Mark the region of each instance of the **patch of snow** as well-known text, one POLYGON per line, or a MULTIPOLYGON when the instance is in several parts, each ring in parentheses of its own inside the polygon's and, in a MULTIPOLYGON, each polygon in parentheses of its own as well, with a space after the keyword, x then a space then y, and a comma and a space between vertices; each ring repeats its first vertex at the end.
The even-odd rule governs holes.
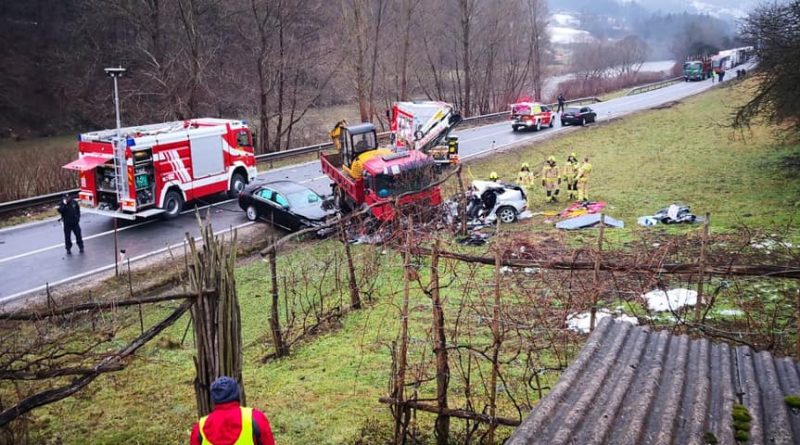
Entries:
POLYGON ((527 267, 523 269, 523 272, 527 274, 533 274, 538 272, 540 270, 537 268, 533 268, 527 267))
POLYGON ((642 296, 647 303, 648 309, 656 312, 675 311, 684 306, 694 306, 697 302, 697 292, 693 290, 680 288, 667 291, 659 290, 654 290, 647 293, 642 296))
POLYGON ((744 311, 737 309, 725 309, 718 311, 718 314, 724 316, 740 316, 744 315, 744 311))
POLYGON ((513 269, 507 266, 503 266, 502 268, 501 266, 500 272, 504 274, 507 273, 511 273, 513 269))
POLYGON ((550 34, 550 39, 552 43, 561 44, 566 44, 583 41, 591 40, 591 35, 587 31, 569 27, 555 26, 549 26, 548 30, 550 34))
MULTIPOLYGON (((591 313, 587 311, 579 314, 570 314, 567 318, 566 322, 568 329, 584 334, 589 333, 590 329, 591 313)), ((602 319, 610 316, 617 320, 627 322, 637 326, 638 322, 636 317, 629 316, 625 314, 614 314, 605 309, 601 309, 596 312, 595 323, 597 324, 602 319)))
POLYGON ((700 13, 707 14, 717 18, 725 15, 738 18, 742 18, 747 16, 747 12, 737 8, 727 8, 697 0, 692 0, 691 3, 694 8, 700 13))
POLYGON ((776 241, 772 239, 766 239, 759 242, 755 242, 750 245, 756 249, 771 250, 777 248, 781 248, 790 249, 794 247, 792 243, 788 242, 782 242, 776 241))
POLYGON ((581 21, 574 16, 570 14, 564 13, 556 13, 551 15, 551 20, 554 25, 562 27, 578 27, 581 21))

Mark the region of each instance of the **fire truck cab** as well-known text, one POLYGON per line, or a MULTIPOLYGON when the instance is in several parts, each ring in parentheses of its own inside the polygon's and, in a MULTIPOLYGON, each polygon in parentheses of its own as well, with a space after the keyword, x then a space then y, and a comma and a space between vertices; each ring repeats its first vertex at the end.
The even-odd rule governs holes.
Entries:
POLYGON ((78 138, 79 158, 63 167, 80 172, 80 201, 87 211, 130 220, 159 214, 168 219, 178 216, 186 202, 225 192, 233 198, 257 175, 253 136, 244 121, 212 118, 199 118, 189 120, 98 131, 80 134, 78 138))

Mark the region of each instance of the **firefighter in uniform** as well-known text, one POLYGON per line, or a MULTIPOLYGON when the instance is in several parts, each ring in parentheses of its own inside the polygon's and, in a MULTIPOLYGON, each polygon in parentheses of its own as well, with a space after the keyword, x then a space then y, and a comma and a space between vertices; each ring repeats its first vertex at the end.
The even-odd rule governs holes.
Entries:
POLYGON ((341 143, 340 139, 342 127, 343 128, 347 126, 346 120, 342 120, 337 122, 333 129, 329 133, 330 136, 337 151, 341 151, 341 143))
POLYGON ((588 183, 589 177, 592 171, 592 166, 589 162, 589 158, 584 156, 583 162, 578 169, 577 175, 578 197, 580 201, 589 201, 588 192, 588 183))
POLYGON ((80 207, 70 194, 65 194, 57 209, 61 217, 65 240, 65 246, 67 255, 71 255, 71 250, 72 244, 71 235, 74 233, 80 253, 84 253, 84 248, 79 221, 80 221, 80 207))
POLYGON ((558 167, 556 165, 555 157, 549 156, 542 172, 542 185, 545 189, 546 195, 545 203, 553 202, 557 202, 557 197, 561 180, 558 167))
POLYGON ((489 180, 493 182, 498 182, 499 178, 499 176, 496 171, 492 171, 489 176, 489 180))
POLYGON ((214 407, 212 412, 194 424, 190 438, 190 445, 274 445, 275 443, 269 422, 264 413, 256 409, 243 407, 240 404, 240 394, 237 381, 230 377, 223 376, 216 379, 211 385, 210 391, 214 407))
POLYGON ((576 199, 577 195, 577 181, 576 177, 579 164, 576 154, 573 152, 568 157, 561 171, 563 181, 567 183, 568 197, 571 200, 576 199))

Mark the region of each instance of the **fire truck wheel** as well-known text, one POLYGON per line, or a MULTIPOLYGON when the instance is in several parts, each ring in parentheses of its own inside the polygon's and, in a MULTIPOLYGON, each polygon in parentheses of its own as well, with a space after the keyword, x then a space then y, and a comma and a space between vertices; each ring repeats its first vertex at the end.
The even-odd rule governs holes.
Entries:
POLYGON ((174 190, 167 192, 164 202, 164 207, 163 207, 165 211, 164 215, 165 219, 173 219, 179 215, 182 209, 183 205, 183 199, 180 193, 174 190))
POLYGON ((503 223, 513 223, 517 217, 516 212, 514 208, 508 206, 504 206, 497 210, 496 214, 498 218, 503 223))
POLYGON ((249 221, 256 221, 258 218, 258 213, 256 209, 253 205, 249 205, 246 209, 246 216, 249 221))
POLYGON ((231 180, 230 187, 227 193, 228 198, 234 198, 238 197, 239 193, 243 191, 245 187, 246 183, 246 179, 239 173, 233 173, 231 180))
POLYGON ((541 122, 539 119, 536 124, 535 131, 537 131, 537 132, 541 130, 541 122))

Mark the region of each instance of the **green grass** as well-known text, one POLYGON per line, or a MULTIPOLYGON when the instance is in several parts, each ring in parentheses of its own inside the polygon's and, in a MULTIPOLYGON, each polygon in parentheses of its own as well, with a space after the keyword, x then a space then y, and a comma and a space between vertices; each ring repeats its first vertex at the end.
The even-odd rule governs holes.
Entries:
MULTIPOLYGON (((798 178, 781 168, 783 158, 800 153, 797 144, 783 142, 769 127, 757 126, 743 141, 723 126, 731 108, 743 99, 733 99, 734 93, 745 94, 746 83, 736 89, 723 88, 689 99, 668 109, 639 114, 474 163, 471 168, 474 174, 494 170, 511 179, 522 160, 535 164, 552 154, 562 159, 572 150, 591 156, 595 170, 591 182, 592 198, 609 201, 608 215, 624 219, 629 228, 616 232, 618 239, 634 236, 635 217, 652 213, 673 202, 689 203, 697 213, 711 212, 713 230, 733 230, 741 224, 762 227, 787 224, 798 211, 798 178)), ((363 428, 388 422, 388 410, 376 400, 387 393, 390 362, 389 346, 397 334, 400 278, 398 254, 381 255, 381 273, 369 277, 377 281, 376 299, 363 310, 345 315, 339 325, 294 346, 289 357, 264 363, 260 360, 271 351, 268 320, 269 306, 266 264, 257 261, 236 270, 242 312, 245 362, 244 379, 249 404, 267 412, 279 444, 350 444, 363 428)), ((101 377, 86 390, 74 397, 35 411, 32 417, 33 438, 52 442, 59 436, 66 444, 135 442, 144 444, 185 442, 195 416, 191 335, 182 349, 164 348, 166 338, 179 342, 188 321, 186 316, 157 340, 143 349, 127 370, 101 377)), ((331 241, 298 247, 280 256, 282 268, 295 270, 308 255, 329 255, 341 246, 331 241)), ((424 339, 428 334, 430 301, 417 292, 412 292, 411 338, 424 339)), ((507 230, 554 230, 539 218, 509 226, 507 230)), ((573 243, 593 243, 594 231, 574 234, 573 243)), ((445 290, 449 309, 458 306, 460 296, 445 290)), ((429 428, 434 416, 420 413, 421 429, 429 428)), ((151 323, 168 313, 164 310, 146 312, 151 323)), ((423 346, 411 347, 412 362, 419 359, 423 346)), ((560 208, 535 202, 533 211, 560 208)), ((369 246, 353 246, 356 256, 364 255, 369 246)), ((458 405, 458 388, 454 388, 450 401, 458 405)), ((545 384, 552 385, 557 377, 553 372, 545 384)), ((695 230, 676 226, 669 231, 695 230)), ((537 190, 531 201, 542 198, 537 190)), ((519 371, 509 365, 510 375, 519 371)), ((501 437, 511 429, 500 429, 501 437)), ((475 342, 487 340, 477 335, 475 342)))
MULTIPOLYGON (((588 155, 594 168, 590 183, 590 199, 608 201, 607 214, 624 220, 628 230, 635 225, 636 217, 651 214, 672 203, 687 203, 697 215, 711 214, 713 228, 732 229, 741 226, 780 226, 790 223, 800 211, 800 183, 781 165, 784 158, 800 153, 800 143, 780 140, 774 128, 763 125, 754 126, 749 132, 739 133, 728 127, 731 113, 751 93, 752 83, 746 82, 731 88, 719 88, 664 109, 638 113, 618 121, 598 125, 500 156, 479 160, 470 166, 474 176, 488 176, 489 171, 496 171, 504 178, 514 178, 521 162, 539 165, 550 155, 554 155, 561 163, 572 150, 580 157, 588 155)), ((537 187, 532 194, 533 211, 560 209, 564 205, 543 205, 543 191, 537 187)))

